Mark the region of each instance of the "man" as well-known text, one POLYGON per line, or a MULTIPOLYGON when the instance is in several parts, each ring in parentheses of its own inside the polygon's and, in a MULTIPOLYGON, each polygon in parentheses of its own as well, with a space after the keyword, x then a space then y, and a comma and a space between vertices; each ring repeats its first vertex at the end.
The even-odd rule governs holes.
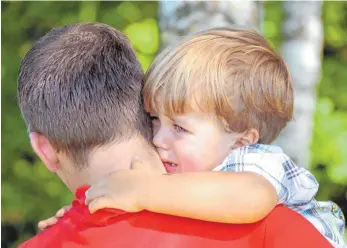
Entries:
MULTIPOLYGON (((149 119, 142 106, 141 94, 143 71, 128 40, 118 31, 104 24, 83 23, 52 30, 34 44, 23 60, 20 69, 18 83, 18 92, 20 108, 29 130, 31 144, 35 152, 42 160, 48 169, 56 173, 72 192, 76 192, 76 198, 72 204, 72 208, 55 225, 20 246, 25 247, 180 247, 332 247, 313 226, 297 214, 282 206, 278 207, 265 219, 257 223, 245 225, 232 225, 212 223, 152 213, 144 211, 136 214, 127 213, 114 209, 105 209, 90 215, 87 207, 84 203, 87 186, 99 181, 102 177, 115 170, 128 169, 133 160, 139 158, 152 166, 152 170, 164 171, 160 160, 151 144, 151 132, 149 119)), ((144 169, 142 173, 151 173, 150 169, 144 169)), ((138 161, 134 165, 141 166, 138 161)))

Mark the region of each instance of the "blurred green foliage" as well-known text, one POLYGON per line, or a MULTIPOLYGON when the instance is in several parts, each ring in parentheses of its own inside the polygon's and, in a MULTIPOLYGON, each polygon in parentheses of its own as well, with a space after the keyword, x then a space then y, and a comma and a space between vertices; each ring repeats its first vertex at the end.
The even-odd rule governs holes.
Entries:
MULTIPOLYGON (((347 64, 347 38, 346 34, 347 26, 347 2, 324 2, 322 10, 322 19, 324 31, 324 45, 322 61, 322 73, 321 81, 318 85, 317 90, 318 96, 315 117, 315 123, 311 148, 312 163, 310 168, 317 178, 320 183, 320 189, 317 198, 323 200, 330 199, 338 202, 343 209, 344 213, 347 213, 347 104, 347 64)), ((281 32, 281 24, 284 17, 283 14, 282 3, 278 2, 266 2, 265 18, 264 23, 264 31, 265 35, 278 50, 282 41, 281 32)))
MULTIPOLYGON (((96 21, 109 24, 123 31, 129 37, 135 48, 144 70, 148 68, 158 50, 159 44, 159 33, 157 17, 158 2, 45 2, 2 2, 2 41, 1 52, 2 110, 1 114, 2 120, 2 211, 2 247, 15 247, 21 241, 33 235, 36 230, 36 224, 38 220, 51 216, 59 207, 70 203, 72 195, 58 178, 47 170, 33 153, 29 143, 28 135, 17 105, 16 92, 16 82, 18 69, 22 58, 35 40, 52 28, 82 21, 96 21)), ((315 116, 314 136, 312 143, 312 162, 311 169, 321 184, 318 199, 331 199, 335 201, 347 212, 347 149, 347 69, 347 37, 344 32, 347 28, 347 2, 325 2, 323 6, 323 13, 322 18, 324 26, 324 51, 322 77, 318 90, 317 110, 315 116)), ((280 2, 266 2, 264 26, 265 35, 271 40, 275 47, 279 47, 281 42, 281 23, 283 19, 283 13, 280 2)))
MULTIPOLYGON (((338 203, 347 218, 347 69, 347 37, 346 33, 347 27, 347 2, 324 2, 322 16, 324 31, 324 49, 322 79, 318 87, 318 99, 316 108, 314 134, 311 147, 312 165, 312 170, 320 184, 320 190, 318 194, 318 199, 330 199, 338 203)), ((347 244, 347 231, 345 231, 345 241, 347 244)))
POLYGON ((347 38, 346 34, 347 26, 347 2, 324 2, 322 16, 324 31, 324 42, 322 80, 318 86, 318 99, 316 108, 314 134, 312 145, 312 169, 321 185, 320 190, 319 197, 325 199, 332 199, 339 202, 345 214, 347 213, 347 69, 347 38))
POLYGON ((21 241, 33 235, 38 220, 51 216, 58 208, 71 202, 72 195, 65 186, 54 174, 49 172, 37 157, 32 153, 25 125, 22 119, 17 105, 16 92, 16 83, 18 70, 21 60, 31 46, 33 42, 52 28, 78 22, 100 22, 109 24, 123 31, 129 38, 133 44, 144 70, 148 68, 158 50, 159 44, 159 30, 157 20, 157 2, 41 2, 2 2, 2 44, 1 48, 2 58, 1 68, 2 94, 2 172, 2 247, 6 247, 11 241, 15 241, 11 247, 15 247, 21 241))

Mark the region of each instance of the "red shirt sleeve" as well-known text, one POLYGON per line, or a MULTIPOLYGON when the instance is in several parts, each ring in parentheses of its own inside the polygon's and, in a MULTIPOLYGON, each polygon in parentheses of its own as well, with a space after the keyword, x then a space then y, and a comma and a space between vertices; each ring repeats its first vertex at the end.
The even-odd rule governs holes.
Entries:
POLYGON ((325 237, 308 221, 304 217, 297 213, 283 206, 278 206, 275 211, 272 211, 269 215, 266 220, 266 230, 264 247, 269 248, 279 248, 277 247, 286 248, 331 248, 333 247, 325 237))

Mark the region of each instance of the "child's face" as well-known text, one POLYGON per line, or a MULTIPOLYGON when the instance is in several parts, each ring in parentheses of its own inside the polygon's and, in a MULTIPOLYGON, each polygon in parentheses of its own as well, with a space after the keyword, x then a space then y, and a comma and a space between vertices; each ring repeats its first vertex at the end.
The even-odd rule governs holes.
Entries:
POLYGON ((172 119, 160 113, 151 113, 154 136, 153 142, 168 173, 175 173, 199 171, 211 170, 222 162, 231 150, 238 138, 238 134, 234 133, 229 133, 225 131, 220 120, 208 114, 194 112, 176 116, 172 119))

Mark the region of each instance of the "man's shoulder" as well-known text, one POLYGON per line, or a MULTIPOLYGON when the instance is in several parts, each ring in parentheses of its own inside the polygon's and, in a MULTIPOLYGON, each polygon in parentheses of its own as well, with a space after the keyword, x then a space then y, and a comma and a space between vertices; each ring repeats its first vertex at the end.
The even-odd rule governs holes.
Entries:
MULTIPOLYGON (((76 219, 65 219, 65 221, 60 221, 55 225, 22 244, 19 248, 44 248, 73 247, 80 247, 81 244, 87 244, 86 247, 123 247, 140 248, 144 241, 150 245, 150 247, 209 247, 226 247, 232 243, 245 244, 251 243, 258 247, 256 244, 261 244, 265 234, 265 229, 264 220, 258 223, 250 224, 231 225, 219 223, 208 222, 144 211, 134 214, 126 213, 115 216, 105 210, 104 213, 99 212, 99 216, 98 221, 93 219, 84 218, 76 219)), ((238 245, 234 247, 250 247, 238 245)))
POLYGON ((20 244, 19 248, 30 248, 39 247, 39 244, 43 245, 42 244, 41 242, 40 244, 40 239, 38 235, 37 235, 26 241, 21 244, 20 244))
MULTIPOLYGON (((70 209, 56 224, 43 231, 39 233, 35 236, 21 244, 19 247, 22 248, 50 248, 63 247, 68 243, 72 243, 77 242, 81 244, 86 243, 85 240, 80 240, 79 236, 77 235, 81 227, 79 221, 82 215, 73 210, 75 209, 70 209)), ((70 247, 75 247, 74 245, 70 247)))
POLYGON ((55 226, 51 227, 51 228, 40 233, 26 241, 21 244, 20 244, 19 248, 30 248, 45 247, 49 247, 49 244, 53 242, 54 242, 54 236, 52 236, 51 232, 56 228, 55 226))
POLYGON ((322 234, 307 220, 303 216, 291 209, 282 205, 279 205, 268 215, 265 222, 266 224, 266 235, 264 245, 264 247, 292 247, 317 248, 331 248, 332 246, 322 234))
MULTIPOLYGON (((141 248, 145 242, 151 248, 167 247, 203 247, 207 248, 224 247, 257 247, 263 247, 265 241, 268 245, 265 247, 295 247, 290 245, 294 242, 291 238, 296 235, 302 235, 299 237, 313 245, 312 240, 319 240, 324 245, 324 240, 315 228, 306 220, 300 215, 284 206, 277 206, 265 219, 259 222, 251 224, 230 225, 226 224, 208 222, 172 216, 154 213, 145 211, 134 214, 127 213, 115 215, 110 212, 105 211, 100 213, 97 220, 85 218, 76 218, 76 222, 71 223, 71 219, 67 218, 22 244, 19 248, 44 248, 79 247, 83 246, 88 247, 120 247, 141 248)), ((328 246, 316 246, 319 247, 330 247, 328 246)))

